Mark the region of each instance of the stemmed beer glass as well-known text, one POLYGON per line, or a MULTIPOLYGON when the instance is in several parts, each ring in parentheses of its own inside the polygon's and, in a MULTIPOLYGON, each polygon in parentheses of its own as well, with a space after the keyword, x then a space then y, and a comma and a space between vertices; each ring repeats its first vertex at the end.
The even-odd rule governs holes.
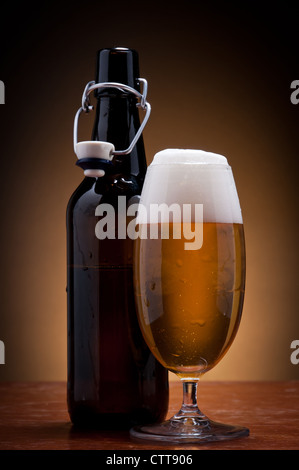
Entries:
POLYGON ((135 241, 134 260, 134 281, 138 318, 143 335, 151 351, 164 367, 176 374, 183 382, 183 401, 180 411, 168 420, 161 423, 134 427, 130 432, 134 438, 180 443, 193 443, 229 439, 249 435, 249 430, 245 427, 214 422, 202 413, 197 406, 197 385, 201 376, 215 366, 227 352, 237 332, 241 317, 244 295, 245 273, 245 252, 242 216, 232 170, 224 156, 196 150, 178 149, 167 149, 156 154, 148 169, 139 205, 136 229, 138 235, 135 241))

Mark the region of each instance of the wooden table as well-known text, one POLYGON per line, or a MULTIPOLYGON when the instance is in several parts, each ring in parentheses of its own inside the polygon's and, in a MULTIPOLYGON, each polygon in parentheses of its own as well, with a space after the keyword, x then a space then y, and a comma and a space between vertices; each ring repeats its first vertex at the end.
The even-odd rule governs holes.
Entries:
MULTIPOLYGON (((10 383, 0 384, 0 449, 11 450, 21 449, 25 450, 50 449, 62 450, 75 449, 96 450, 100 449, 111 450, 171 449, 178 451, 200 449, 229 449, 233 450, 262 449, 299 449, 299 381, 281 382, 204 382, 199 383, 199 406, 211 419, 249 427, 251 436, 235 440, 205 444, 199 446, 189 445, 176 446, 133 442, 126 431, 105 432, 101 431, 75 431, 69 421, 66 405, 66 383, 10 383)), ((181 402, 181 383, 171 381, 169 415, 178 410, 181 402)))

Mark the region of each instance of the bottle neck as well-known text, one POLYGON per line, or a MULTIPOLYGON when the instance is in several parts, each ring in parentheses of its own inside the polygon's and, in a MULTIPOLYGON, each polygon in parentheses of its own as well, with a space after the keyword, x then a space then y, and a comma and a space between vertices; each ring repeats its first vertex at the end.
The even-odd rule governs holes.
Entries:
MULTIPOLYGON (((116 92, 109 93, 104 93, 98 96, 98 101, 96 111, 96 117, 92 136, 92 140, 109 142, 113 144, 116 150, 124 150, 129 147, 140 126, 139 112, 136 106, 137 101, 134 96, 116 92)), ((146 170, 146 159, 142 135, 129 155, 116 155, 113 160, 114 172, 117 174, 133 175, 142 182, 144 178, 146 170)))

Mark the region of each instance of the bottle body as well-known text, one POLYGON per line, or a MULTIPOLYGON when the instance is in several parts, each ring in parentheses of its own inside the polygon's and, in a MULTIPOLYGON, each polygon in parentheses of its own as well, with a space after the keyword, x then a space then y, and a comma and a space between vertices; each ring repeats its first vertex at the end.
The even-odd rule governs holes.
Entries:
MULTIPOLYGON (((130 155, 117 156, 103 177, 95 178, 86 177, 71 197, 67 209, 67 288, 68 310, 68 376, 67 395, 69 415, 74 424, 95 426, 103 428, 127 428, 137 423, 158 422, 165 418, 168 407, 168 373, 157 361, 146 346, 139 328, 135 307, 133 280, 133 241, 128 235, 126 229, 128 223, 127 208, 140 195, 146 168, 146 163, 142 138, 130 155)), ((124 148, 139 125, 138 111, 131 97, 112 92, 99 95, 92 140, 110 141, 117 147, 124 148)))

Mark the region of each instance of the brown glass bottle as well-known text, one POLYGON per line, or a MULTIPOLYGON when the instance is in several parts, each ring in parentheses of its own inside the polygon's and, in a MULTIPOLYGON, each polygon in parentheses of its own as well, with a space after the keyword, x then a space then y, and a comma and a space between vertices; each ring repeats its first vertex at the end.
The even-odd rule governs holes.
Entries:
MULTIPOLYGON (((68 310, 68 375, 67 396, 70 418, 74 424, 95 426, 103 428, 120 428, 129 427, 137 423, 156 422, 164 419, 168 408, 168 373, 155 359, 144 342, 139 327, 135 309, 132 265, 133 241, 123 237, 123 226, 119 228, 119 195, 125 205, 140 195, 146 170, 146 161, 142 135, 130 154, 114 156, 112 164, 104 164, 105 176, 96 178, 86 176, 70 199, 67 210, 67 288, 68 310), (95 215, 96 209, 101 204, 109 204, 115 211, 115 238, 98 239, 94 229, 100 218, 95 215)), ((97 99, 96 116, 92 139, 111 142, 117 150, 126 149, 140 126, 136 97, 119 89, 105 88, 95 92, 97 99)), ((139 89, 138 55, 135 51, 123 48, 99 50, 98 57, 96 82, 119 82, 139 89)))

